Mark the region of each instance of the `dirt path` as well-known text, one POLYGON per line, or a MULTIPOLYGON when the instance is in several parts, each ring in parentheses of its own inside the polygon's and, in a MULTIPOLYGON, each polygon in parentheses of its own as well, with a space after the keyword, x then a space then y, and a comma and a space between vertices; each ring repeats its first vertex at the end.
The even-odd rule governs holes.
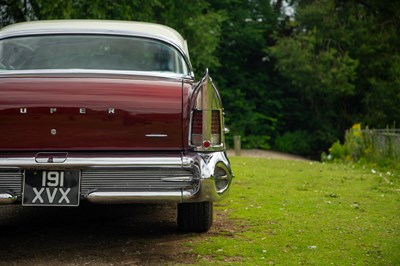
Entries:
MULTIPOLYGON (((189 249, 184 244, 192 240, 196 234, 184 234, 178 231, 176 224, 176 207, 172 205, 92 205, 86 204, 76 208, 63 207, 47 208, 13 206, 0 206, 0 265, 102 265, 172 265, 196 262, 196 256, 190 254, 189 249)), ((207 234, 199 234, 199 237, 213 235, 232 233, 236 231, 224 217, 224 213, 214 212, 214 225, 207 234)))
POLYGON ((173 264, 189 260, 185 254, 174 248, 183 243, 188 236, 179 232, 175 224, 176 207, 168 205, 108 205, 86 205, 75 208, 44 208, 13 206, 0 206, 0 265, 164 265, 168 262, 173 264))
MULTIPOLYGON (((300 156, 293 155, 279 152, 262 150, 254 149, 250 149, 248 150, 241 150, 241 152, 240 156, 247 157, 260 157, 273 159, 294 160, 309 160, 300 156)), ((228 150, 227 152, 228 156, 235 156, 235 151, 233 150, 228 150)))

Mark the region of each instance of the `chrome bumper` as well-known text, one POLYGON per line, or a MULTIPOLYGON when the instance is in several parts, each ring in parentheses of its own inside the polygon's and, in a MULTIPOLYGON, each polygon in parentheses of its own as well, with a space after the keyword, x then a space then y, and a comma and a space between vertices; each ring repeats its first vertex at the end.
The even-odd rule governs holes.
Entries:
MULTIPOLYGON (((101 156, 97 156, 73 154, 68 154, 65 160, 49 162, 37 161, 38 155, 21 157, 16 155, 0 157, 0 204, 11 204, 21 199, 22 190, 15 187, 16 180, 12 181, 6 180, 8 176, 20 178, 16 175, 2 175, 1 172, 14 170, 21 174, 20 181, 22 184, 24 169, 81 169, 82 175, 81 198, 94 203, 106 204, 115 203, 133 203, 196 202, 221 200, 228 193, 233 176, 228 159, 225 152, 197 153, 191 153, 166 154, 155 156, 148 154, 133 153, 109 154, 101 156), (135 179, 126 181, 130 176, 122 178, 120 173, 125 171, 129 174, 134 173, 135 179), (160 177, 156 184, 150 180, 155 171, 160 177), (99 171, 103 176, 90 179, 91 175, 96 175, 99 171), (220 178, 224 178, 223 186, 219 185, 220 178), (96 187, 97 182, 106 182, 96 187), (137 178, 142 173, 144 177, 137 178), (184 171, 191 174, 184 175, 184 171), (130 186, 123 186, 130 182, 130 186), (114 171, 117 175, 113 176, 114 171)), ((43 159, 43 152, 39 158, 43 159)))

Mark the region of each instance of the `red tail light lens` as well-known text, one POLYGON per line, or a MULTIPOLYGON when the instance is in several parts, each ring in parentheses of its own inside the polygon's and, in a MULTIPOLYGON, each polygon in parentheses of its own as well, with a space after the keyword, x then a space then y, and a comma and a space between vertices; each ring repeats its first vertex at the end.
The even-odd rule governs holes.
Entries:
POLYGON ((221 142, 221 126, 220 111, 216 110, 214 110, 212 111, 211 128, 211 135, 212 133, 211 140, 211 144, 214 145, 219 145, 221 142))
POLYGON ((191 137, 191 141, 193 145, 198 146, 202 145, 203 140, 202 136, 203 126, 203 114, 201 110, 195 110, 193 111, 192 120, 191 137))
POLYGON ((211 129, 211 133, 214 134, 220 134, 220 118, 219 111, 215 110, 213 111, 212 112, 212 119, 211 124, 212 122, 211 129))
POLYGON ((202 116, 202 111, 198 110, 196 110, 193 112, 192 123, 192 134, 202 134, 202 125, 203 121, 202 116))
POLYGON ((219 145, 221 142, 221 125, 220 110, 213 110, 211 116, 211 141, 203 139, 203 114, 202 110, 194 110, 192 115, 191 140, 192 144, 198 146, 202 145, 206 148, 209 148, 210 144, 213 145, 219 145), (208 143, 207 147, 204 144, 205 142, 208 143))

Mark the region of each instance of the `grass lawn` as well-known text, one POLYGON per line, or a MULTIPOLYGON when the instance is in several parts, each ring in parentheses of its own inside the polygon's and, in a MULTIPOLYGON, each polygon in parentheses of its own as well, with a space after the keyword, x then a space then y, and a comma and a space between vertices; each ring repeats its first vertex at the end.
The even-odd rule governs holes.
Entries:
POLYGON ((351 165, 331 164, 324 164, 316 162, 275 160, 260 158, 231 157, 235 177, 230 196, 223 201, 215 204, 215 225, 211 231, 202 235, 193 235, 189 244, 189 253, 196 256, 196 264, 213 265, 219 264, 256 265, 400 265, 400 175, 387 172, 381 173, 372 169, 358 169, 351 165))

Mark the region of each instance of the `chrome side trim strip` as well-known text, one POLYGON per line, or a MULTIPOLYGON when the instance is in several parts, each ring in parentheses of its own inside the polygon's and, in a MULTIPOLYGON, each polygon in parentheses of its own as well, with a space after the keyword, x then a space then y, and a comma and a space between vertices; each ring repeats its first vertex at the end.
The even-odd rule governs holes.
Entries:
POLYGON ((161 178, 161 181, 170 182, 189 182, 193 181, 193 176, 182 176, 178 177, 167 177, 161 178))
POLYGON ((22 168, 31 167, 45 167, 49 168, 80 167, 84 168, 97 167, 124 167, 128 166, 141 167, 175 167, 179 168, 183 166, 183 161, 181 157, 175 156, 177 157, 97 157, 93 158, 87 157, 68 157, 65 162, 61 163, 56 162, 47 164, 43 163, 38 164, 35 159, 35 157, 16 157, 0 158, 0 167, 18 167, 22 168))
POLYGON ((17 199, 17 197, 8 193, 1 193, 0 196, 0 204, 10 204, 16 201, 17 199))
POLYGON ((164 134, 147 134, 144 136, 151 138, 164 138, 169 136, 165 134, 164 134))
POLYGON ((93 203, 104 204, 111 204, 116 203, 114 204, 133 203, 144 203, 153 202, 157 203, 162 202, 182 202, 182 191, 162 191, 156 192, 151 192, 92 192, 85 198, 89 201, 93 203))

